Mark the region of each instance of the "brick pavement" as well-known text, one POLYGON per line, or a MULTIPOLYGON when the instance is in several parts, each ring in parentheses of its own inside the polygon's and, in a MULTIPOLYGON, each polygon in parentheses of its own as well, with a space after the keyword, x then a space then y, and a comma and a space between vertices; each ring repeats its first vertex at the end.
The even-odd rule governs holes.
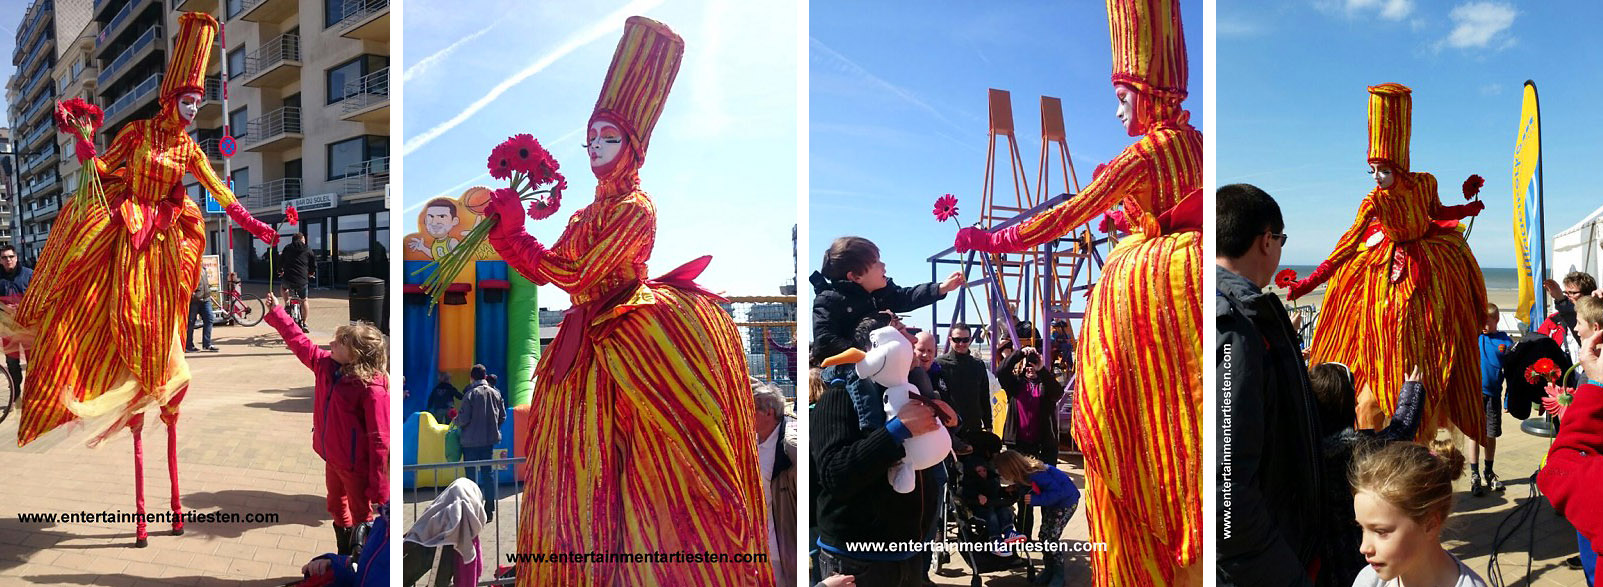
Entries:
MULTIPOLYGON (((300 578, 299 566, 316 555, 335 550, 332 524, 324 504, 323 463, 310 446, 312 380, 309 373, 287 350, 265 323, 250 328, 216 327, 213 339, 222 352, 188 355, 194 379, 178 424, 179 480, 184 509, 199 512, 277 513, 277 523, 187 524, 185 536, 169 536, 167 525, 151 524, 148 548, 133 548, 133 524, 23 524, 17 513, 134 512, 132 436, 124 431, 97 449, 84 448, 84 435, 60 428, 23 448, 14 447, 19 415, 11 412, 0 421, 0 515, 0 585, 18 581, 47 585, 281 585, 300 578)), ((167 512, 166 428, 155 418, 147 416, 145 478, 147 513, 167 512)), ((348 314, 343 292, 314 292, 310 309, 313 340, 325 341, 348 314)))

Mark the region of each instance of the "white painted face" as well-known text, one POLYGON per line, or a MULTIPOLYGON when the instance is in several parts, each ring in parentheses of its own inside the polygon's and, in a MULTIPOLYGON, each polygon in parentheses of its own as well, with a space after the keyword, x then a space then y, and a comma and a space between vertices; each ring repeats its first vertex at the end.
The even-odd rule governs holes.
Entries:
POLYGON ((1378 187, 1383 188, 1390 188, 1395 182, 1394 171, 1384 165, 1370 164, 1370 172, 1376 182, 1378 187))
POLYGON ((192 122, 196 115, 201 104, 204 100, 201 94, 192 92, 180 95, 178 99, 177 108, 178 113, 181 118, 186 124, 192 122))
POLYGON ((1135 132, 1133 128, 1137 114, 1137 100, 1135 90, 1128 85, 1120 84, 1115 84, 1115 93, 1118 104, 1116 115, 1129 135, 1134 136, 1135 132))
POLYGON ((624 132, 613 123, 603 120, 598 120, 591 124, 587 137, 588 141, 586 145, 593 169, 606 167, 617 160, 626 140, 624 132))

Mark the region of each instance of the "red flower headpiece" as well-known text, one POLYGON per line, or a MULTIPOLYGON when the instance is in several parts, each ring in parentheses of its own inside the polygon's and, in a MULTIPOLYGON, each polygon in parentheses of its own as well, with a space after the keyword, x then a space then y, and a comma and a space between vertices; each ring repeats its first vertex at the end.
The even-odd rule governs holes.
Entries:
POLYGON ((1544 358, 1537 361, 1525 371, 1524 376, 1525 380, 1531 384, 1537 384, 1539 380, 1544 379, 1551 383, 1556 382, 1560 376, 1560 370, 1557 366, 1551 359, 1544 358))

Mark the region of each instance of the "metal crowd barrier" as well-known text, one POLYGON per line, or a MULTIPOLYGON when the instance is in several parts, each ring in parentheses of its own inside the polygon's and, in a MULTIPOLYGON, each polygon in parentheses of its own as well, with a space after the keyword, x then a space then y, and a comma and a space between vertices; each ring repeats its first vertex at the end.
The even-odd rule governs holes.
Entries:
MULTIPOLYGON (((503 535, 511 539, 515 549, 518 515, 521 510, 522 492, 515 481, 505 491, 497 481, 486 488, 487 497, 498 502, 495 518, 479 534, 480 554, 484 559, 483 567, 491 574, 498 567, 507 563, 503 547, 503 535), (498 501, 508 493, 513 497, 512 508, 503 507, 498 501), (506 528, 503 532, 503 521, 506 528)), ((461 477, 472 479, 467 473, 470 468, 483 467, 513 467, 524 463, 526 457, 409 465, 403 465, 403 474, 422 471, 458 469, 461 477)), ((410 489, 403 489, 403 504, 405 523, 402 529, 403 534, 412 527, 421 511, 427 508, 442 488, 430 487, 414 487, 410 489)), ((502 579, 485 578, 481 576, 476 584, 481 586, 510 585, 516 581, 512 578, 502 579)), ((415 585, 434 585, 439 563, 434 563, 426 575, 417 581, 415 585)), ((450 547, 442 547, 435 550, 443 550, 450 547)))

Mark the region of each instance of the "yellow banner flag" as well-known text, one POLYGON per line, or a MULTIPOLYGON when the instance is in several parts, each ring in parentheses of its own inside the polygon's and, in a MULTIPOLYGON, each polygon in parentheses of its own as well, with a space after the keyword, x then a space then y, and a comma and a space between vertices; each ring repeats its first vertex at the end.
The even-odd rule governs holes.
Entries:
POLYGON ((1527 323, 1528 330, 1536 328, 1545 317, 1545 299, 1535 293, 1546 275, 1544 237, 1541 219, 1540 162, 1540 129, 1538 100, 1534 82, 1528 80, 1524 86, 1522 105, 1513 166, 1513 239, 1515 244, 1519 285, 1516 318, 1527 323))

